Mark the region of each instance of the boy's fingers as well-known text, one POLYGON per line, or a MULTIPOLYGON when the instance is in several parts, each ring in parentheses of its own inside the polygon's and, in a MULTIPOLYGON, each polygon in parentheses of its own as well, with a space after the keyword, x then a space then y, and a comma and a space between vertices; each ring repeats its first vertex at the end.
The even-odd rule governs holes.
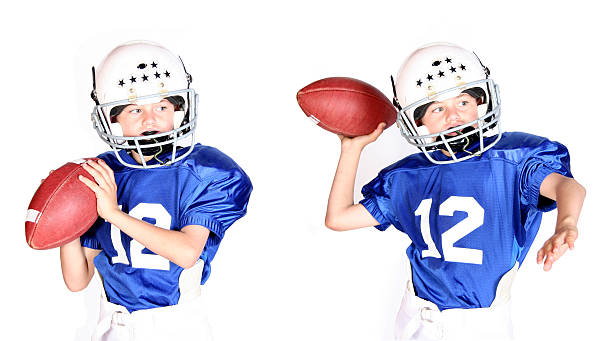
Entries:
POLYGON ((109 180, 110 181, 114 182, 114 173, 112 169, 102 160, 101 159, 97 162, 105 172, 109 180))
POLYGON ((83 164, 82 167, 95 179, 99 186, 102 182, 101 179, 103 178, 99 171, 93 167, 88 164, 83 164))
POLYGON ((114 174, 112 170, 112 169, 101 160, 97 161, 99 162, 92 162, 92 166, 96 168, 101 174, 104 178, 108 184, 114 184, 114 174))
POLYGON ((557 257, 553 254, 551 254, 547 257, 544 268, 547 272, 548 271, 552 268, 552 266, 557 259, 557 257))
POLYGON ((90 188, 93 192, 97 194, 100 188, 97 184, 86 177, 80 175, 79 174, 78 179, 90 188))
POLYGON ((104 188, 106 191, 109 187, 109 184, 106 178, 98 170, 87 164, 83 164, 83 168, 91 174, 100 189, 104 188))
POLYGON ((537 256, 537 264, 542 264, 543 261, 545 256, 545 251, 546 245, 545 245, 538 251, 537 256))
POLYGON ((577 233, 574 232, 574 233, 569 234, 566 238, 566 243, 568 244, 569 248, 573 250, 574 248, 574 244, 578 236, 577 237, 577 233))
POLYGON ((368 134, 370 137, 377 138, 382 132, 383 131, 386 124, 385 122, 380 122, 374 130, 369 134, 368 134))
POLYGON ((386 123, 384 122, 380 122, 382 123, 379 123, 375 131, 377 136, 378 136, 383 133, 384 128, 386 125, 386 123))

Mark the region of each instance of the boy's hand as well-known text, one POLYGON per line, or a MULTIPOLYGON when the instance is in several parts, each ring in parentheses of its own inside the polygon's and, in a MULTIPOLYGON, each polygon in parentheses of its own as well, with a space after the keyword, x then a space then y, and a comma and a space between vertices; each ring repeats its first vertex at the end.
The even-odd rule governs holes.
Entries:
POLYGON ((363 149, 367 145, 375 141, 382 133, 386 124, 385 122, 381 122, 374 131, 367 135, 358 136, 354 137, 349 137, 339 134, 338 135, 341 141, 342 149, 350 148, 354 148, 363 149))
POLYGON ((569 249, 573 250, 575 241, 579 235, 576 226, 568 225, 557 229, 554 235, 546 241, 537 254, 537 263, 540 264, 544 263, 543 271, 549 271, 552 267, 553 263, 556 261, 569 249))
POLYGON ((97 162, 90 160, 82 164, 82 167, 93 176, 96 181, 94 182, 87 178, 79 175, 79 180, 85 184, 95 193, 97 201, 97 210, 100 217, 108 220, 108 217, 114 212, 119 210, 117 202, 117 189, 113 171, 102 159, 97 162))

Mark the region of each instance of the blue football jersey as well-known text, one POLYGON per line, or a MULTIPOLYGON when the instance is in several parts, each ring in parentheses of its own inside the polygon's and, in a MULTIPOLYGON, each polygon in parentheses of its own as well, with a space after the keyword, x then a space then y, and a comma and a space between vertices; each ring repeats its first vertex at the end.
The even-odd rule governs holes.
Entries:
MULTIPOLYGON (((228 227, 245 214, 252 187, 249 177, 233 160, 215 148, 197 144, 187 157, 168 166, 150 169, 138 169, 125 166, 119 162, 112 151, 99 155, 113 170, 117 187, 118 204, 123 212, 161 228, 177 230, 189 225, 200 225, 210 230, 208 239, 200 257, 204 263, 201 285, 210 275, 210 264, 228 227)), ((94 260, 95 265, 102 277, 107 297, 110 302, 124 306, 130 311, 166 306, 176 304, 180 298, 179 277, 183 268, 154 253, 103 219, 99 219, 81 238, 81 244, 86 247, 103 250, 94 260)), ((124 150, 122 159, 133 161, 124 150)), ((183 148, 178 154, 187 150, 183 148)))
MULTIPOLYGON (((384 230, 391 224, 410 237, 412 242, 406 252, 412 267, 412 278, 416 295, 434 303, 441 309, 489 307, 494 299, 498 282, 517 262, 522 263, 539 229, 542 212, 556 208, 555 202, 538 194, 543 178, 554 172, 571 177, 568 150, 562 145, 540 137, 523 133, 504 133, 500 141, 483 155, 460 162, 441 165, 431 163, 422 153, 414 154, 382 170, 376 178, 362 188, 364 198, 361 202, 379 223, 378 230, 384 230)), ((447 158, 438 150, 435 157, 441 159, 447 158)))

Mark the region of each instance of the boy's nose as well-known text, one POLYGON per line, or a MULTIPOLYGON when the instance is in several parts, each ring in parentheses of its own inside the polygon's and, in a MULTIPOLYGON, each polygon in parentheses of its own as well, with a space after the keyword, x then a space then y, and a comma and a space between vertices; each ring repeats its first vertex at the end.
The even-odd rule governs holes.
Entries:
POLYGON ((456 121, 460 119, 460 117, 457 111, 454 107, 451 106, 447 108, 446 115, 448 121, 452 122, 456 121))
POLYGON ((154 112, 150 109, 147 108, 143 109, 143 121, 146 122, 154 122, 156 119, 154 112))

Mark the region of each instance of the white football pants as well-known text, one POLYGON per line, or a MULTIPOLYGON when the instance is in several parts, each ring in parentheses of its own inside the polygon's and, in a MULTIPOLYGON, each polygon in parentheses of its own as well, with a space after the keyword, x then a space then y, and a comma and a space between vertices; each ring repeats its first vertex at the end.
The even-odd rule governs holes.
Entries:
POLYGON ((203 297, 200 293, 200 283, 203 266, 203 260, 199 260, 192 268, 184 270, 179 281, 179 285, 181 292, 181 297, 178 304, 164 307, 140 310, 129 313, 125 307, 108 302, 103 292, 101 297, 99 322, 92 337, 92 341, 154 341, 183 340, 212 341, 212 336, 206 313, 203 297))
POLYGON ((448 309, 440 311, 436 305, 431 302, 416 296, 411 279, 408 281, 406 291, 397 316, 395 328, 395 340, 511 340, 513 336, 512 325, 510 313, 510 288, 518 267, 518 263, 502 277, 498 285, 495 299, 489 308, 456 309, 448 309))

